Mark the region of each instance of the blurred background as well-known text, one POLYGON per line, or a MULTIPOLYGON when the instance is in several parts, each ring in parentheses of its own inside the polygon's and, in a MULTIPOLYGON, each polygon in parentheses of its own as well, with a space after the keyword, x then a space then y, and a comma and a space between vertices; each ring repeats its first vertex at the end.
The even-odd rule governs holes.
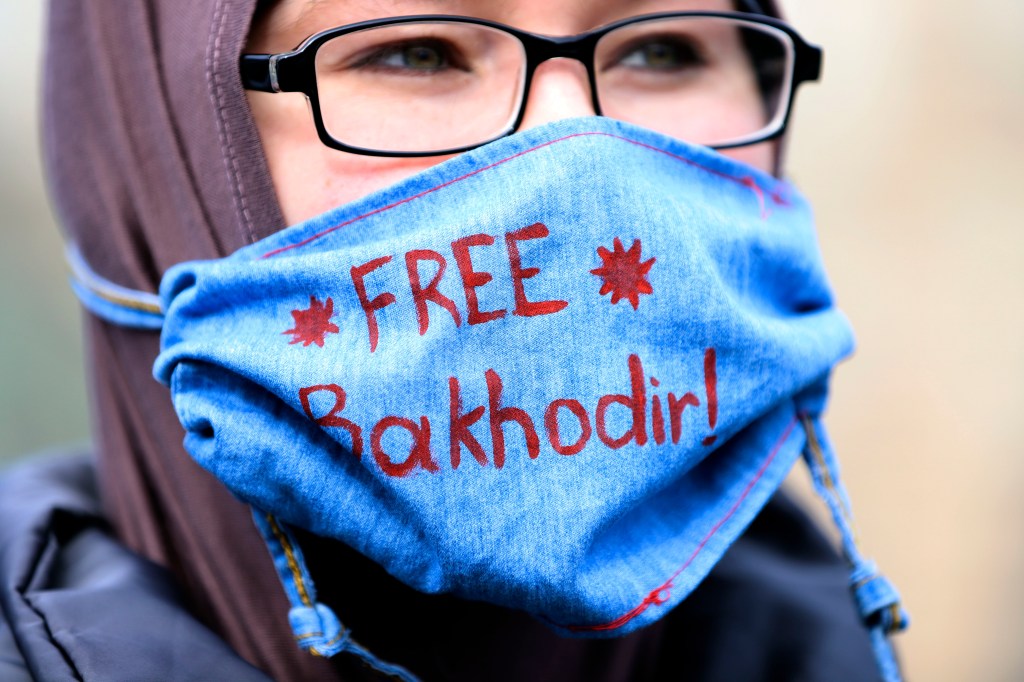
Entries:
MULTIPOLYGON (((801 92, 789 158, 789 172, 816 206, 824 252, 842 305, 858 332, 858 354, 838 370, 829 421, 858 517, 863 545, 901 590, 915 623, 898 641, 910 680, 1024 680, 1024 532, 1024 496, 1017 487, 1024 483, 1024 165, 1024 2, 1009 0, 939 3, 924 0, 836 2, 787 0, 789 18, 808 39, 826 46, 825 81, 801 92)), ((59 233, 47 204, 38 154, 37 98, 43 3, 0 1, 0 58, 5 74, 0 116, 0 465, 53 446, 88 440, 79 310, 66 284, 59 233)), ((806 476, 798 470, 790 485, 806 494, 806 476)))

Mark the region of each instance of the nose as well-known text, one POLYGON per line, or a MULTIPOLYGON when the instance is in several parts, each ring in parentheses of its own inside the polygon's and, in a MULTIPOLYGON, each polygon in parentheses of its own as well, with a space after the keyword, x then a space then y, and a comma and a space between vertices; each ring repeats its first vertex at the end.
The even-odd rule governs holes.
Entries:
POLYGON ((535 70, 530 90, 527 94, 526 110, 519 131, 566 118, 596 115, 586 69, 582 63, 574 59, 564 58, 554 58, 541 63, 535 70))

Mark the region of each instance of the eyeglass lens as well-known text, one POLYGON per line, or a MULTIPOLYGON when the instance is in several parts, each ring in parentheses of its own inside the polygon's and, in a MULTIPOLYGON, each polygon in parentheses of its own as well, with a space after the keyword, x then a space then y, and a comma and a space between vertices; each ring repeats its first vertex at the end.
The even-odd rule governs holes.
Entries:
MULTIPOLYGON (((316 79, 322 119, 328 134, 347 145, 381 151, 430 152, 477 145, 511 131, 522 103, 528 61, 522 44, 514 35, 487 26, 455 22, 419 22, 380 26, 342 35, 323 44, 316 54, 316 79)), ((701 17, 684 17, 631 23, 602 36, 594 53, 594 70, 600 113, 699 144, 721 146, 758 138, 782 125, 792 80, 794 49, 787 34, 770 26, 736 19, 701 17)))

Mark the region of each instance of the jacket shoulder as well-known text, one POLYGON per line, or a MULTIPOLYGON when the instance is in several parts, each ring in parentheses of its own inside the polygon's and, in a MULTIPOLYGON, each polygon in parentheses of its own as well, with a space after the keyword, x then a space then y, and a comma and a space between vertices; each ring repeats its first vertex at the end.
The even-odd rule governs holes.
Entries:
POLYGON ((166 570, 128 550, 114 538, 100 511, 92 459, 84 452, 34 458, 0 475, 0 679, 113 679, 158 680, 222 679, 265 682, 268 678, 243 660, 184 608, 176 585, 166 570))

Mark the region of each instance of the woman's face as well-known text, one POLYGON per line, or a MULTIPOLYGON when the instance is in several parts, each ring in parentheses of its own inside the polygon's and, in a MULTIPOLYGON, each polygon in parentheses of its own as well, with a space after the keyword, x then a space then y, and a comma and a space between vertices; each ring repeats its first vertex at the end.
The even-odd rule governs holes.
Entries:
MULTIPOLYGON (((702 10, 733 11, 732 0, 280 0, 262 16, 250 35, 247 52, 276 53, 291 50, 310 35, 329 28, 371 19, 412 14, 452 14, 480 17, 536 33, 551 35, 574 35, 620 19, 653 12, 702 10)), ((292 225, 385 187, 447 158, 385 158, 350 154, 326 147, 318 137, 303 94, 248 92, 284 218, 292 225)), ((567 59, 554 59, 543 63, 537 70, 527 98, 522 130, 565 118, 594 115, 586 70, 580 62, 567 59)), ((775 156, 775 144, 764 143, 724 153, 770 173, 775 156)), ((732 112, 722 110, 721 117, 729 117, 732 112)))

